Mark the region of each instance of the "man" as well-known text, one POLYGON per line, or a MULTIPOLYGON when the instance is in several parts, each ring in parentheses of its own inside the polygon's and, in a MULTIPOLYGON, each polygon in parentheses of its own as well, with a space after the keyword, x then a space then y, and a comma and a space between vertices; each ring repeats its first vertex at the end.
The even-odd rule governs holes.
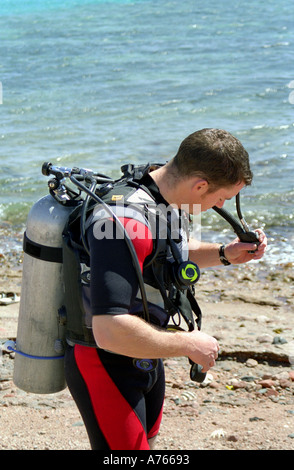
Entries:
MULTIPOLYGON (((166 319, 159 319, 159 307, 150 321, 146 321, 136 308, 138 304, 138 280, 128 248, 124 240, 117 237, 97 237, 101 226, 98 218, 93 217, 88 229, 91 270, 90 305, 92 320, 92 330, 97 348, 77 343, 68 349, 66 364, 67 383, 84 420, 93 449, 142 450, 151 448, 160 426, 164 396, 164 370, 161 358, 186 356, 193 362, 201 365, 204 373, 214 366, 218 355, 219 346, 216 339, 196 329, 169 331, 166 324, 170 317, 165 306, 166 319), (155 366, 145 370, 140 365, 140 360, 146 359, 155 366)), ((247 152, 238 140, 226 131, 215 129, 203 129, 192 134, 183 141, 176 156, 164 166, 160 166, 146 174, 136 184, 135 196, 140 191, 157 204, 180 208, 184 205, 191 214, 195 204, 201 205, 201 211, 206 211, 214 206, 222 207, 226 200, 235 197, 244 186, 251 184, 252 176, 247 152)), ((189 260, 197 264, 200 268, 219 265, 225 259, 227 263, 238 264, 261 258, 266 250, 266 236, 259 230, 259 245, 252 243, 240 243, 238 239, 228 244, 220 255, 220 245, 189 240, 189 260)), ((154 252, 154 236, 150 236, 150 226, 137 219, 138 236, 131 239, 145 280, 148 285, 148 266, 153 266, 157 259, 152 257, 154 252)), ((108 216, 103 228, 112 227, 114 221, 108 216)), ((128 231, 129 216, 124 216, 121 221, 128 231)), ((115 190, 114 199, 120 197, 120 190, 115 190)), ((134 192, 132 194, 127 201, 134 201, 134 192)), ((185 216, 180 209, 180 221, 185 216)), ((183 231, 179 237, 184 244, 183 231)), ((180 250, 184 253, 184 247, 180 245, 180 250)), ((174 299, 180 295, 180 288, 174 299)), ((154 277, 157 271, 153 269, 154 277)))

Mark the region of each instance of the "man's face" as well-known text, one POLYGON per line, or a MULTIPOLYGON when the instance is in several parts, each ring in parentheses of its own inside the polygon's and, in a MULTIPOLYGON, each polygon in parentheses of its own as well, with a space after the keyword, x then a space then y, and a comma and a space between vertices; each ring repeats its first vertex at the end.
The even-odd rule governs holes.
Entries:
POLYGON ((234 185, 223 188, 217 190, 209 193, 209 185, 207 191, 202 194, 199 202, 201 205, 201 213, 206 211, 214 206, 221 208, 224 204, 226 200, 229 200, 236 196, 244 186, 244 182, 234 185))

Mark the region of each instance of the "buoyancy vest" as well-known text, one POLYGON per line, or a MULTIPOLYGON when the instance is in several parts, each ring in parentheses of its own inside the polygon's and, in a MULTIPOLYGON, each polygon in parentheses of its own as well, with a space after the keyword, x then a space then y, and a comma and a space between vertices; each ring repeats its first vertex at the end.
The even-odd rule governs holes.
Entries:
MULTIPOLYGON (((144 264, 143 272, 144 286, 147 294, 149 322, 164 328, 192 330, 196 327, 201 328, 201 311, 195 298, 193 286, 181 286, 177 280, 176 271, 179 265, 179 260, 174 258, 179 256, 181 262, 188 262, 188 220, 186 214, 175 208, 171 208, 161 196, 157 187, 149 175, 149 170, 155 166, 134 167, 128 164, 124 169, 124 177, 114 184, 100 189, 99 197, 110 207, 117 217, 126 217, 144 224, 151 230, 153 241, 153 251, 144 264)), ((65 313, 67 320, 67 343, 72 344, 80 344, 98 347, 93 337, 91 324, 92 320, 90 302, 90 284, 91 280, 89 255, 80 241, 80 210, 78 208, 72 215, 63 234, 63 258, 65 297, 65 313)), ((92 226, 94 233, 100 230, 104 221, 110 217, 104 207, 96 203, 89 211, 85 227, 87 231, 92 226)), ((142 300, 139 290, 136 300, 131 306, 130 313, 143 317, 142 300)))

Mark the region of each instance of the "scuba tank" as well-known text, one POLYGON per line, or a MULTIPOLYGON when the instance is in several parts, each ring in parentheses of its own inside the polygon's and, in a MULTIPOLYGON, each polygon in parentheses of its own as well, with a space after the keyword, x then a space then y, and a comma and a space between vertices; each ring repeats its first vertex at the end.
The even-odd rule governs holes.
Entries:
POLYGON ((63 304, 62 232, 68 218, 74 207, 59 204, 50 194, 35 203, 28 215, 24 240, 23 272, 16 344, 15 348, 14 381, 15 385, 24 391, 43 394, 54 393, 63 390, 66 386, 64 375, 64 347, 65 327, 60 310, 63 304))
MULTIPOLYGON (((59 392, 66 387, 64 371, 64 355, 66 344, 65 338, 66 330, 66 317, 64 309, 63 250, 63 231, 73 210, 79 210, 84 200, 81 196, 81 192, 77 193, 64 184, 65 178, 75 172, 83 172, 83 179, 87 177, 89 171, 52 166, 51 163, 43 163, 42 174, 55 176, 48 183, 50 193, 35 203, 28 214, 23 242, 23 271, 16 343, 13 347, 9 341, 8 349, 16 353, 15 357, 13 381, 18 388, 31 393, 46 394, 59 392)), ((110 179, 102 175, 100 181, 104 183, 110 179)))

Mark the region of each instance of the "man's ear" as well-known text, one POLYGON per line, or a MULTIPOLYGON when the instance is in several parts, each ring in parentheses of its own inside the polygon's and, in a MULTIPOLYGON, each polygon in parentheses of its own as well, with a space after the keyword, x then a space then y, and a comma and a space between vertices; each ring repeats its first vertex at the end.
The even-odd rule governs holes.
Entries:
POLYGON ((192 186, 192 190, 199 196, 201 196, 207 192, 209 185, 207 181, 208 180, 203 179, 195 178, 195 181, 192 186))

